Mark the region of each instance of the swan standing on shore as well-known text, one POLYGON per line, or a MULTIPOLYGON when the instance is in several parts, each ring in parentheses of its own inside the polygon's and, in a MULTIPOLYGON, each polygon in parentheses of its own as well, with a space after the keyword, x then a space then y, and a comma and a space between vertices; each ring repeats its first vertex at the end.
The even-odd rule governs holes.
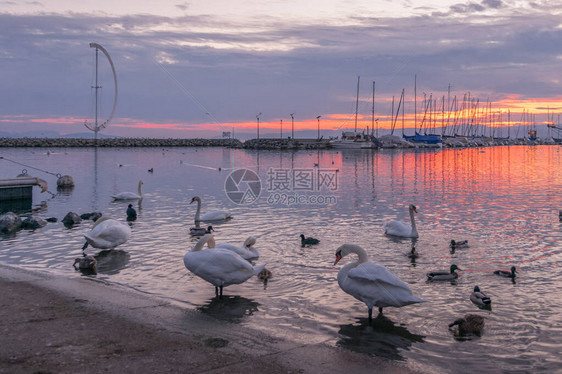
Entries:
POLYGON ((400 307, 415 303, 418 303, 426 301, 414 295, 408 285, 402 281, 394 274, 385 268, 383 265, 367 261, 367 255, 364 249, 359 246, 351 244, 344 244, 337 249, 336 256, 335 265, 345 256, 352 253, 357 254, 359 258, 358 261, 345 265, 339 272, 337 278, 340 288, 345 292, 353 296, 367 305, 368 309, 369 321, 372 321, 372 308, 375 306, 379 308, 379 313, 382 313, 384 307, 400 307))
POLYGON ((223 288, 233 284, 241 284, 253 276, 258 274, 265 268, 265 264, 253 267, 251 264, 236 253, 230 250, 222 248, 214 248, 215 244, 214 237, 210 234, 205 234, 197 243, 194 248, 186 253, 183 259, 185 267, 194 274, 215 286, 215 294, 218 296, 223 294, 223 288), (205 244, 209 245, 207 250, 202 250, 205 244))
POLYGON ((138 184, 138 193, 130 192, 121 192, 117 194, 110 196, 115 200, 138 200, 143 198, 142 191, 142 186, 143 182, 141 179, 138 184))
POLYGON ((417 213, 417 207, 411 204, 409 206, 409 212, 411 224, 404 222, 396 220, 389 221, 384 223, 385 234, 400 237, 404 237, 415 238, 419 237, 416 226, 414 215, 414 213, 417 213))
POLYGON ((190 204, 196 201, 197 203, 197 209, 195 217, 195 222, 204 221, 218 221, 225 220, 232 217, 229 211, 223 210, 215 210, 209 211, 200 216, 201 206, 201 201, 200 197, 196 196, 191 199, 190 204))
POLYGON ((256 242, 256 237, 250 236, 244 241, 243 246, 240 246, 228 243, 217 243, 214 248, 222 248, 230 250, 236 253, 249 262, 259 260, 259 254, 257 250, 253 246, 256 242))
POLYGON ((82 249, 86 249, 88 245, 90 245, 95 248, 102 249, 112 249, 126 242, 131 237, 131 228, 126 224, 110 218, 108 217, 102 217, 97 220, 92 228, 93 229, 84 235, 86 242, 82 249))

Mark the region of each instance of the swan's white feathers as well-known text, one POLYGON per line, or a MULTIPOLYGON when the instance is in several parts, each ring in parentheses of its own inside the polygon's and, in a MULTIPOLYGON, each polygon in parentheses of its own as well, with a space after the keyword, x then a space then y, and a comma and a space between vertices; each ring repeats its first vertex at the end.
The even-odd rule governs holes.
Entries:
POLYGON ((340 287, 343 291, 353 296, 367 305, 370 310, 374 306, 383 308, 388 306, 399 307, 415 303, 426 301, 414 295, 408 285, 402 281, 394 274, 388 270, 382 265, 367 261, 367 255, 363 248, 355 245, 343 245, 336 251, 336 259, 343 257, 351 253, 356 253, 359 257, 359 261, 347 264, 338 273, 337 279, 340 287))
POLYGON ((398 236, 406 236, 411 234, 412 229, 411 225, 401 221, 395 220, 394 220, 384 223, 384 225, 385 233, 389 235, 398 236))
POLYGON ((101 217, 95 224, 91 231, 84 234, 84 236, 89 245, 95 248, 102 249, 108 249, 113 248, 126 242, 131 237, 131 230, 128 225, 107 217, 101 217))
POLYGON ((231 215, 228 211, 220 210, 213 210, 207 212, 202 215, 201 214, 200 220, 205 221, 210 221, 225 220, 231 217, 231 215))

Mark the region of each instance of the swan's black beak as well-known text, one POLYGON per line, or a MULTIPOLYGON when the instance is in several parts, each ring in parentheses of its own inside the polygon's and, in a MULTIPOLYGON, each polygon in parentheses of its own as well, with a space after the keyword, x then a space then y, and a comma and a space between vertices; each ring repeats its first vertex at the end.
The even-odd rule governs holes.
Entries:
POLYGON ((334 263, 334 267, 341 259, 342 257, 339 251, 337 254, 336 252, 336 259, 334 263))
POLYGON ((190 204, 194 202, 196 200, 192 199, 190 203, 190 204))

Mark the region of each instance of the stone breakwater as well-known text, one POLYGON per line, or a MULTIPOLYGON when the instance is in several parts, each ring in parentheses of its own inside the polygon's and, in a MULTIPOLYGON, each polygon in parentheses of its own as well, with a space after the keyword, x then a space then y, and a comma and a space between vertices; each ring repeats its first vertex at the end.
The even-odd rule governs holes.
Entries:
POLYGON ((195 138, 191 139, 175 138, 163 138, 159 139, 151 138, 108 138, 98 139, 97 142, 93 139, 79 138, 0 138, 0 147, 37 147, 52 148, 59 147, 63 148, 82 147, 191 147, 225 147, 255 149, 325 149, 330 147, 328 140, 304 139, 275 139, 271 138, 253 139, 242 142, 237 139, 207 139, 195 138))
POLYGON ((98 139, 97 142, 93 139, 79 138, 0 138, 0 147, 96 147, 135 147, 234 147, 241 148, 243 143, 236 139, 203 139, 199 138, 189 139, 173 138, 165 139, 143 138, 108 138, 98 139))

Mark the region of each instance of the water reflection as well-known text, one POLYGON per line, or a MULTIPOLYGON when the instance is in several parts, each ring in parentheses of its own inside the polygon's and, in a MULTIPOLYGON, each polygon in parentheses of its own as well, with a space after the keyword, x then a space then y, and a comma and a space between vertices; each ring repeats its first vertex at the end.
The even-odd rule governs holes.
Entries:
POLYGON ((393 360, 405 360, 400 351, 403 350, 409 350, 413 343, 417 343, 424 342, 425 336, 410 333, 406 327, 398 325, 382 314, 380 314, 369 323, 368 319, 360 319, 358 324, 340 325, 339 333, 339 339, 337 345, 355 352, 364 353, 393 360))
POLYGON ((240 323, 244 317, 251 316, 254 312, 258 311, 259 303, 241 296, 228 296, 224 295, 221 297, 214 297, 205 305, 196 308, 203 313, 217 319, 234 323, 240 323))
POLYGON ((127 251, 111 249, 113 250, 103 250, 98 253, 94 257, 97 261, 97 272, 101 274, 105 274, 110 275, 119 273, 122 269, 126 268, 128 263, 130 259, 130 255, 127 251))

